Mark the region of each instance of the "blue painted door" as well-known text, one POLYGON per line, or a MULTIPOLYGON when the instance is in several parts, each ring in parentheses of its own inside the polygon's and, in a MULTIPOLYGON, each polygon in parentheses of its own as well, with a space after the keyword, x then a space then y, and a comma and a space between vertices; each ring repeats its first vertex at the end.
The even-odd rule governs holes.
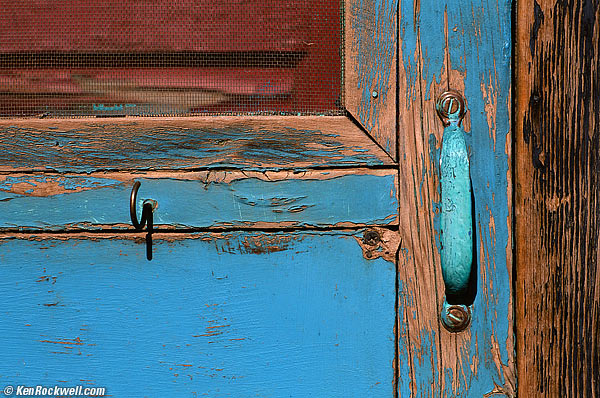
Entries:
MULTIPOLYGON (((516 383, 513 346, 510 133, 510 4, 445 1, 348 0, 341 2, 344 51, 333 51, 344 62, 342 86, 324 100, 336 109, 305 115, 256 115, 137 118, 123 116, 157 114, 163 104, 116 103, 122 92, 108 104, 95 104, 96 98, 79 97, 98 118, 58 118, 56 103, 43 103, 45 97, 61 102, 73 76, 56 83, 63 70, 23 70, 0 49, 2 87, 10 91, 17 82, 25 94, 0 99, 0 109, 11 119, 0 119, 0 332, 0 388, 22 386, 101 387, 109 397, 193 396, 226 397, 449 397, 514 396, 516 383), (472 212, 474 287, 471 326, 459 333, 450 333, 439 322, 445 292, 440 257, 440 157, 444 127, 435 112, 435 100, 449 88, 466 96, 467 111, 463 123, 473 193, 472 212), (146 235, 132 228, 129 213, 129 195, 134 182, 141 182, 137 203, 138 216, 146 198, 155 203, 151 261, 146 260, 146 235), (59 91, 34 96, 35 108, 25 106, 39 81, 59 91), (20 120, 13 111, 24 106, 35 116, 20 120)), ((243 71, 243 95, 289 100, 285 67, 275 73, 243 71)), ((138 93, 153 95, 153 69, 124 74, 144 82, 138 93)), ((237 72, 225 76, 212 90, 225 90, 237 72)), ((195 112, 176 103, 169 116, 195 112)), ((176 83, 190 71, 178 70, 168 84, 176 83)), ((111 73, 93 72, 122 88, 111 73)), ((295 41, 302 48, 316 45, 312 40, 295 41)))
POLYGON ((289 171, 251 172, 93 172, 89 174, 49 173, 12 173, 1 176, 0 273, 4 308, 0 328, 4 343, 0 379, 6 386, 46 386, 106 388, 106 395, 122 397, 185 396, 341 397, 393 395, 395 383, 397 278, 397 173, 393 170, 360 168, 349 170, 315 170, 290 175, 289 171), (138 208, 148 197, 156 202, 152 240, 153 261, 147 261, 145 233, 134 232, 129 225, 129 199, 133 181, 142 182, 138 195, 138 208), (371 207, 363 203, 376 200, 371 207))
POLYGON ((126 397, 188 396, 233 397, 251 396, 272 397, 356 397, 393 395, 395 343, 394 335, 396 291, 395 264, 383 259, 367 260, 361 250, 362 231, 273 233, 251 232, 158 235, 154 241, 154 261, 146 261, 143 240, 135 236, 77 235, 67 239, 22 237, 0 240, 1 288, 3 293, 0 329, 3 341, 0 375, 2 384, 105 387, 107 396, 126 397))

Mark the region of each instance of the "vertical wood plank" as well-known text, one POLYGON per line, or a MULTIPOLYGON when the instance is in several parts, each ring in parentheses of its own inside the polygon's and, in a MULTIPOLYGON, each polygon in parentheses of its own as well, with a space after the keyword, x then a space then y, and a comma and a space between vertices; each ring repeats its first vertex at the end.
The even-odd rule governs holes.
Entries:
POLYGON ((400 278, 405 284, 400 300, 404 312, 398 321, 408 323, 407 335, 400 335, 399 348, 408 347, 410 359, 400 370, 408 369, 408 374, 399 375, 399 392, 401 396, 436 397, 459 396, 515 396, 516 391, 512 303, 512 274, 510 140, 510 2, 407 1, 400 2, 399 11, 400 48, 399 55, 399 107, 400 231, 402 237, 399 268, 400 278), (477 234, 478 290, 473 307, 473 323, 467 331, 453 335, 441 327, 438 317, 444 295, 439 256, 439 156, 443 126, 435 114, 434 105, 436 97, 450 87, 464 93, 469 109, 464 122, 470 154, 472 183, 475 199, 475 229, 477 234))
POLYGON ((598 268, 600 257, 600 73, 600 1, 561 1, 527 0, 518 3, 516 61, 517 72, 516 113, 516 274, 519 396, 600 397, 600 272, 598 268))
POLYGON ((396 160, 396 92, 397 26, 397 0, 345 0, 345 62, 344 79, 346 108, 353 116, 394 160, 396 160))

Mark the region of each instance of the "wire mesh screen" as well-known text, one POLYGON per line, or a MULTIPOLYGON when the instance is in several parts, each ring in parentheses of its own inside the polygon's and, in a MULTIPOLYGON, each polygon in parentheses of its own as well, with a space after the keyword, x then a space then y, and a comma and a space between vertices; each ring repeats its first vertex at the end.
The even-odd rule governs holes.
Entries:
POLYGON ((22 0, 0 0, 0 116, 31 116, 42 115, 73 116, 217 114, 244 113, 339 114, 342 110, 342 5, 340 0, 22 0))

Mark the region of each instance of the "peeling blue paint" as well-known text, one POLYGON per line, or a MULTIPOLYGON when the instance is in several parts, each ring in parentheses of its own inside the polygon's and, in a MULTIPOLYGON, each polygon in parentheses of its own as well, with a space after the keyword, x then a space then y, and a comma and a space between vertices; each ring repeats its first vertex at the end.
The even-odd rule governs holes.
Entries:
MULTIPOLYGON (((443 378, 446 389, 439 392, 440 384, 421 384, 417 389, 419 396, 482 396, 507 383, 506 391, 514 390, 514 380, 507 380, 492 355, 492 338, 496 339, 498 355, 504 365, 515 358, 506 342, 513 339, 510 276, 506 261, 509 235, 508 157, 506 153, 508 134, 510 130, 510 56, 511 28, 511 2, 483 4, 475 2, 437 1, 419 1, 420 13, 415 8, 415 1, 401 0, 400 5, 400 32, 403 66, 406 72, 407 91, 403 94, 411 106, 419 108, 423 104, 415 102, 419 86, 424 87, 423 100, 433 99, 429 89, 433 83, 439 84, 441 74, 445 73, 447 59, 451 70, 463 73, 464 93, 469 107, 470 134, 465 137, 470 157, 477 235, 477 253, 482 247, 486 254, 479 265, 478 292, 473 308, 473 320, 470 328, 471 338, 467 352, 460 352, 462 368, 453 374, 444 370, 443 378), (479 363, 475 372, 471 369, 473 358, 479 363), (424 81, 417 81, 420 72, 424 81), (448 40, 445 33, 447 20, 448 40), (420 70, 420 55, 423 64, 420 70)), ((433 132, 424 131, 430 135, 429 164, 437 168, 439 155, 433 132)), ((422 361, 438 364, 440 354, 424 348, 422 361)), ((416 374, 415 378, 428 380, 436 373, 435 369, 420 368, 421 374, 416 374)), ((437 249, 441 221, 438 213, 434 217, 437 249)), ((439 211, 438 204, 433 203, 434 213, 439 211)), ((427 333, 427 329, 410 333, 427 333)), ((452 86, 451 80, 449 89, 460 89, 452 86)))
MULTIPOLYGON (((444 22, 444 14, 447 3, 442 1, 438 2, 434 1, 420 2, 421 13, 414 14, 416 11, 412 0, 400 0, 401 23, 400 36, 404 68, 407 72, 408 86, 406 97, 411 101, 416 99, 417 78, 420 60, 419 56, 423 58, 422 77, 425 82, 424 86, 425 90, 424 97, 425 101, 431 99, 430 87, 432 80, 439 84, 444 67, 444 48, 445 43, 444 22), (421 50, 416 46, 420 40, 421 50)), ((461 5, 456 9, 463 9, 461 5)))
MULTIPOLYGON (((398 387, 400 391, 400 396, 402 397, 411 395, 409 386, 411 378, 411 367, 409 350, 409 346, 403 346, 398 351, 398 356, 397 360, 398 366, 397 372, 398 378, 398 387)), ((405 340, 409 336, 408 323, 404 321, 408 315, 409 310, 402 305, 398 305, 398 312, 397 335, 399 340, 405 340)), ((398 296, 405 296, 406 289, 402 280, 398 280, 398 296)), ((407 300, 399 300, 399 302, 403 303, 407 300)))
MULTIPOLYGON (((233 226, 243 226, 258 222, 324 226, 345 222, 364 224, 388 225, 395 223, 398 210, 398 203, 394 173, 382 176, 372 175, 346 175, 322 180, 298 179, 275 181, 265 181, 254 178, 235 180, 230 183, 215 183, 205 184, 200 181, 165 179, 139 179, 142 183, 139 193, 139 210, 144 199, 150 198, 159 202, 154 214, 154 223, 186 227, 233 226)), ((84 225, 129 224, 129 198, 131 186, 118 181, 91 177, 57 177, 59 184, 67 189, 94 188, 81 191, 41 197, 2 193, 18 182, 27 182, 52 178, 43 176, 9 177, 0 187, 0 196, 12 200, 0 202, 0 228, 22 227, 60 229, 67 225, 84 225)))
POLYGON ((10 191, 15 184, 27 184, 35 187, 43 183, 54 184, 67 190, 79 190, 89 188, 95 188, 113 186, 121 184, 119 181, 112 179, 83 176, 68 176, 46 175, 23 175, 21 176, 6 176, 0 183, 0 192, 10 191))

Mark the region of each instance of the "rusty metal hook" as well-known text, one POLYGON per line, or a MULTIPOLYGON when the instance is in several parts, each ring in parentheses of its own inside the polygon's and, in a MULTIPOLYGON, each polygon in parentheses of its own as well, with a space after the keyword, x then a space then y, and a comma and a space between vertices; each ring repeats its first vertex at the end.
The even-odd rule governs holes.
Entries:
POLYGON ((156 206, 156 202, 149 199, 144 200, 143 204, 141 220, 138 223, 136 206, 137 198, 137 193, 140 187, 141 183, 137 180, 133 186, 130 198, 130 215, 133 226, 137 230, 143 230, 144 226, 147 225, 146 246, 146 254, 148 260, 152 260, 152 240, 151 236, 153 232, 153 212, 156 206))

